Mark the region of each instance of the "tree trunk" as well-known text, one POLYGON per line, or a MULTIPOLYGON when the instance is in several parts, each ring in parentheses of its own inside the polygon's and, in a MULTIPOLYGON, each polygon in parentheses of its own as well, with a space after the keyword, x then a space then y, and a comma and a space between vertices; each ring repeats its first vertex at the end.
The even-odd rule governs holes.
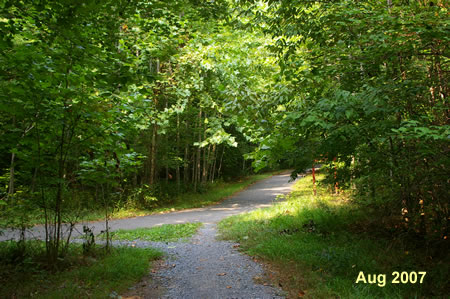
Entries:
MULTIPOLYGON (((11 154, 10 173, 10 177, 9 181, 7 198, 8 198, 14 194, 15 171, 15 154, 13 151, 11 154)), ((16 125, 16 119, 14 115, 13 117, 13 126, 15 129, 16 125)))
MULTIPOLYGON (((156 141, 157 143, 157 134, 158 126, 155 119, 155 122, 153 126, 152 139, 151 156, 150 175, 149 184, 152 185, 155 183, 156 161, 157 147, 156 141)), ((156 73, 160 73, 160 62, 158 58, 156 61, 156 73)), ((155 103, 155 108, 157 111, 158 107, 158 99, 156 94, 154 99, 155 103)))
MULTIPOLYGON (((184 175, 183 179, 185 184, 187 184, 189 180, 189 161, 188 163, 189 155, 189 139, 185 141, 184 162, 183 168, 184 166, 184 175)), ((188 125, 188 120, 186 120, 185 125, 186 131, 185 131, 187 135, 189 123, 188 125)))
POLYGON ((194 151, 192 151, 191 158, 191 166, 192 164, 191 173, 191 183, 193 184, 195 183, 196 175, 196 152, 194 151))
POLYGON ((217 157, 216 156, 216 144, 213 145, 212 155, 212 159, 211 168, 209 174, 210 172, 210 180, 212 184, 214 181, 214 177, 217 157))
POLYGON ((221 173, 223 159, 225 147, 223 144, 222 151, 222 152, 219 164, 218 172, 217 177, 220 177, 221 173))
POLYGON ((59 148, 58 169, 58 178, 56 198, 55 205, 55 211, 54 220, 53 224, 54 224, 53 236, 50 248, 51 248, 50 255, 51 263, 55 262, 58 256, 59 246, 60 248, 61 230, 62 220, 61 213, 62 197, 63 187, 62 182, 64 178, 64 148, 65 142, 66 126, 65 121, 62 126, 61 136, 59 148))
MULTIPOLYGON (((180 120, 179 113, 177 113, 177 119, 176 138, 176 153, 177 157, 178 157, 180 150, 180 135, 179 131, 180 129, 180 120)), ((176 178, 177 190, 179 193, 180 189, 180 166, 178 161, 177 160, 176 169, 176 178)))
POLYGON ((199 144, 197 149, 196 162, 196 170, 194 184, 194 192, 198 191, 197 190, 197 185, 199 181, 200 183, 201 167, 201 149, 200 144, 202 141, 202 136, 201 132, 202 124, 202 111, 200 108, 198 116, 198 142, 199 144))
POLYGON ((157 142, 157 131, 158 127, 156 123, 153 126, 152 138, 151 155, 150 175, 149 184, 152 185, 154 184, 155 180, 156 159, 157 147, 156 140, 157 142))
POLYGON ((11 155, 10 173, 10 178, 8 188, 8 197, 12 196, 13 195, 15 190, 14 189, 15 171, 15 155, 14 151, 11 155))
MULTIPOLYGON (((168 184, 169 180, 169 148, 168 144, 169 144, 168 138, 168 134, 166 131, 165 138, 165 160, 166 179, 166 184, 168 184)), ((168 100, 166 96, 165 98, 165 109, 169 108, 168 107, 168 100)))
MULTIPOLYGON (((205 183, 207 180, 208 170, 209 158, 210 150, 210 146, 209 144, 208 149, 207 151, 205 146, 203 150, 203 166, 202 179, 202 183, 205 183)), ((206 139, 206 131, 204 128, 204 139, 206 139)))
POLYGON ((105 209, 105 224, 106 242, 106 250, 109 251, 111 246, 110 244, 110 240, 109 221, 109 213, 108 209, 109 205, 109 197, 108 199, 105 195, 104 185, 102 183, 101 185, 102 193, 102 197, 105 209))

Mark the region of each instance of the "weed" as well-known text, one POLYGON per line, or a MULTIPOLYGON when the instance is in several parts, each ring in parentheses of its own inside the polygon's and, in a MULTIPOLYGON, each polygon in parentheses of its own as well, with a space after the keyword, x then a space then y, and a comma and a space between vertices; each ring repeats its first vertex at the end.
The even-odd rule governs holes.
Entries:
POLYGON ((35 297, 44 298, 84 298, 88 297, 99 298, 105 298, 113 291, 120 293, 136 282, 143 276, 148 273, 149 261, 157 259, 162 255, 159 251, 149 248, 144 249, 134 248, 113 248, 109 254, 101 248, 92 248, 88 255, 84 255, 82 246, 76 244, 69 246, 69 251, 66 257, 58 259, 58 267, 49 269, 46 265, 44 241, 28 241, 26 245, 27 251, 18 256, 19 251, 15 242, 0 242, 0 249, 0 282, 2 286, 0 290, 0 298, 9 298, 35 297))

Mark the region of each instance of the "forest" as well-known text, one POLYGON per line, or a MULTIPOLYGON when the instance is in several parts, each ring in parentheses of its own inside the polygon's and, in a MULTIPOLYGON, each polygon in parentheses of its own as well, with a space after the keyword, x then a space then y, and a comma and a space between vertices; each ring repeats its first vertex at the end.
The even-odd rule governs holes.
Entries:
POLYGON ((389 231, 390 238, 403 240, 439 259, 448 259, 449 200, 449 61, 449 6, 446 0, 370 0, 364 1, 258 0, 0 0, 0 226, 24 231, 37 223, 46 225, 46 260, 53 264, 66 253, 70 238, 62 236, 63 223, 76 223, 91 211, 103 211, 106 222, 115 210, 125 208, 152 210, 162 206, 169 207, 182 194, 202 194, 219 182, 229 182, 257 172, 290 169, 293 180, 316 164, 324 176, 321 183, 333 194, 351 193, 353 203, 370 218, 371 225, 389 231))

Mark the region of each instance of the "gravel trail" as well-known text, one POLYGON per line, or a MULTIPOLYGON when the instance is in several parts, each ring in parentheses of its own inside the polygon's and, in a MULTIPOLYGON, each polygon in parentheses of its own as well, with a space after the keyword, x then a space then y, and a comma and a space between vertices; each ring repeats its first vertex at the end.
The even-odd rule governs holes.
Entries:
MULTIPOLYGON (((275 287, 256 283, 255 279, 261 282, 264 275, 262 266, 237 250, 238 244, 225 241, 216 240, 217 233, 216 223, 226 217, 250 211, 259 208, 271 206, 278 195, 289 193, 293 183, 289 182, 289 173, 274 176, 255 183, 244 190, 216 205, 183 211, 110 221, 111 230, 150 227, 165 224, 173 224, 191 222, 201 222, 205 225, 188 242, 147 242, 138 240, 131 242, 114 241, 113 245, 121 245, 158 248, 167 254, 164 264, 159 266, 155 272, 150 274, 147 282, 143 282, 131 288, 122 298, 172 298, 193 299, 212 298, 284 298, 281 290, 275 287)), ((37 226, 27 232, 27 238, 43 239, 45 235, 43 227, 37 226)), ((105 229, 103 222, 87 223, 96 234, 105 229)), ((17 232, 8 231, 0 237, 0 241, 19 238, 17 232)), ((79 236, 82 229, 82 224, 78 224, 73 237, 79 236)))
POLYGON ((274 176, 265 180, 255 183, 245 190, 217 205, 203 209, 198 209, 174 213, 170 215, 178 215, 183 222, 191 222, 200 221, 206 224, 187 242, 145 242, 137 240, 133 242, 116 242, 116 244, 158 248, 166 253, 167 258, 155 273, 151 273, 147 282, 141 283, 129 290, 123 297, 138 298, 172 298, 195 299, 206 298, 210 299, 233 298, 284 298, 282 290, 276 287, 257 283, 263 281, 264 273, 262 266, 247 256, 238 252, 238 244, 230 242, 217 240, 216 223, 223 218, 255 209, 270 206, 278 195, 288 193, 291 189, 292 183, 289 183, 289 174, 283 174, 274 176))
POLYGON ((138 247, 151 247, 158 248, 165 252, 167 256, 164 262, 155 273, 151 273, 149 281, 131 288, 122 298, 172 298, 195 299, 206 298, 210 299, 233 298, 285 298, 281 289, 267 285, 258 284, 255 280, 263 281, 264 273, 262 266, 247 256, 242 254, 235 248, 238 244, 229 242, 216 240, 216 229, 215 224, 207 224, 188 242, 161 243, 157 242, 117 242, 122 245, 132 245, 138 247))

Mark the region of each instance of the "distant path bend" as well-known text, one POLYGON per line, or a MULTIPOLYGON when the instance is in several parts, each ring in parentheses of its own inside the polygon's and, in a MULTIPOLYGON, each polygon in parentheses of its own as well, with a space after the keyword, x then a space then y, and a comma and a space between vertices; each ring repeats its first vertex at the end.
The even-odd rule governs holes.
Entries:
MULTIPOLYGON (((192 222, 201 222, 207 224, 211 224, 216 223, 226 217, 250 211, 259 208, 270 206, 275 200, 278 195, 290 193, 293 183, 289 181, 289 173, 283 173, 254 183, 244 190, 239 192, 218 204, 213 205, 202 208, 197 208, 161 214, 156 214, 124 219, 118 219, 109 221, 110 230, 143 228, 156 226, 166 224, 174 224, 192 222)), ((98 234, 106 229, 104 221, 96 222, 84 222, 76 225, 72 236, 75 238, 83 233, 83 225, 87 225, 93 229, 94 234, 98 234)), ((45 231, 43 226, 37 226, 26 231, 26 239, 45 239, 45 231)), ((0 241, 20 238, 17 231, 7 230, 0 237, 0 241)))

